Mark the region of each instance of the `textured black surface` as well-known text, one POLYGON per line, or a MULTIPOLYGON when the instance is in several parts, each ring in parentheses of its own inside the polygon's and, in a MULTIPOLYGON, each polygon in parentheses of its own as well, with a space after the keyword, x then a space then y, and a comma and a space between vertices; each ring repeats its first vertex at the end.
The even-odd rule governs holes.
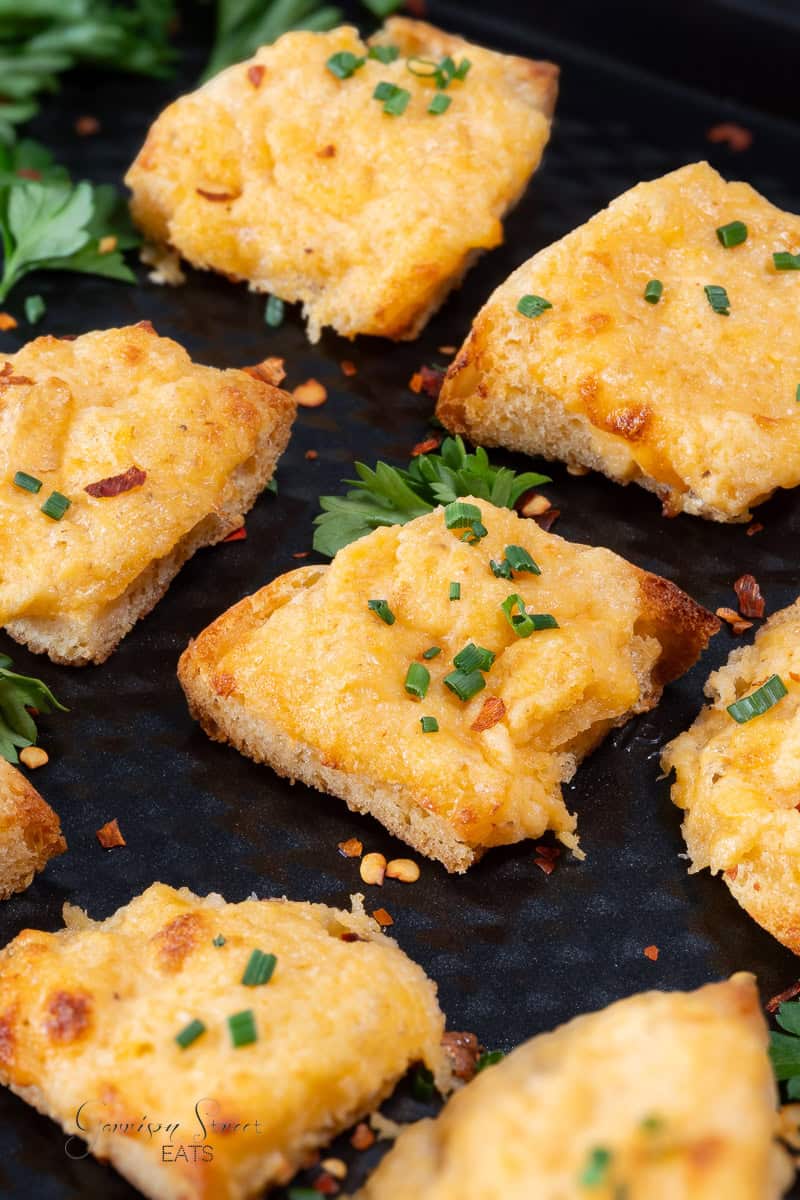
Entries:
MULTIPOLYGON (((508 224, 506 246, 484 258, 415 345, 395 346, 367 339, 351 345, 329 335, 312 351, 295 311, 278 332, 263 325, 263 300, 216 277, 193 273, 183 289, 131 288, 78 277, 37 278, 27 290, 43 292, 49 305, 42 331, 70 334, 147 318, 205 363, 239 366, 275 353, 287 359, 290 386, 313 374, 327 385, 331 400, 319 410, 301 410, 289 450, 278 468, 279 496, 264 494, 247 520, 248 540, 203 551, 185 568, 155 612, 138 625, 106 665, 81 671, 55 667, 0 638, 21 671, 42 675, 71 711, 42 721, 42 740, 53 760, 34 780, 60 814, 70 847, 26 893, 0 906, 0 944, 28 926, 56 929, 65 899, 103 918, 156 879, 237 900, 252 892, 342 904, 360 887, 357 864, 337 855, 336 842, 352 835, 391 856, 405 851, 374 822, 349 814, 342 802, 288 783, 204 737, 188 716, 175 676, 176 659, 189 638, 232 603, 295 564, 292 553, 309 549, 318 494, 337 490, 354 457, 402 462, 425 432, 431 404, 405 386, 415 366, 437 360, 437 346, 460 343, 479 304, 513 267, 638 181, 706 156, 728 176, 746 178, 782 207, 800 210, 800 126, 740 108, 535 32, 534 19, 514 24, 460 4, 429 4, 431 18, 501 48, 557 59, 563 68, 562 92, 551 146, 528 194, 508 224), (753 149, 739 156, 705 141, 709 125, 735 119, 754 131, 753 149), (93 831, 116 815, 129 844, 124 850, 101 851, 93 831), (347 357, 358 365, 358 375, 345 380, 338 364, 347 357)), ((448 877, 440 866, 425 862, 419 884, 371 890, 367 906, 389 908, 398 942, 436 979, 450 1028, 475 1030, 486 1044, 508 1048, 542 1029, 646 987, 692 987, 742 968, 756 970, 766 996, 790 984, 798 975, 797 961, 740 911, 720 880, 686 874, 678 815, 658 774, 657 749, 694 719, 707 672, 725 658, 735 641, 723 630, 699 666, 667 692, 660 707, 611 738, 583 767, 570 791, 588 858, 583 864, 563 859, 549 879, 534 866, 531 843, 493 852, 465 877, 448 877), (656 964, 642 954, 650 942, 661 947, 656 964)), ((750 539, 742 526, 717 526, 687 517, 664 521, 655 498, 637 488, 622 489, 596 476, 573 478, 554 465, 548 494, 563 513, 556 532, 574 540, 598 542, 673 580, 710 608, 734 602, 731 584, 745 570, 755 571, 772 612, 796 597, 800 497, 783 494, 758 511, 766 529, 750 539)), ((152 119, 179 86, 97 75, 74 78, 34 129, 78 174, 118 181, 152 119), (83 111, 100 116, 103 132, 87 140, 73 134, 73 120, 83 111)), ((67 1159, 60 1130, 4 1091, 0 1095, 0 1195, 44 1199, 133 1197, 133 1191, 107 1167, 67 1159)), ((403 1092, 386 1109, 407 1116, 422 1109, 403 1092)), ((201 58, 196 50, 180 83, 187 87, 201 58)), ((13 350, 22 338, 3 334, 0 352, 13 350)), ((353 1180, 375 1156, 361 1155, 353 1180)), ((7 307, 21 311, 22 288, 7 307)))

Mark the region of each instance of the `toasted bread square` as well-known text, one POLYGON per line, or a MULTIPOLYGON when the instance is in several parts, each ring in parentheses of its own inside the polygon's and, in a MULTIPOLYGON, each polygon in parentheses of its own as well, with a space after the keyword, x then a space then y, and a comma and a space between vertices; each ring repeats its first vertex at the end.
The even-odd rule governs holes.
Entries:
POLYGON ((713 703, 703 709, 691 727, 665 747, 662 760, 665 771, 676 771, 671 799, 684 811, 683 832, 694 872, 706 868, 722 874, 732 894, 755 920, 795 953, 800 954, 800 665, 800 600, 770 617, 757 634, 754 644, 734 650, 726 664, 710 676, 705 691, 713 703), (726 707, 749 695, 776 673, 788 692, 766 711, 740 725, 726 707))
POLYGON ((0 953, 0 1080, 71 1134, 67 1151, 78 1152, 77 1136, 152 1200, 248 1200, 269 1186, 285 1182, 337 1133, 380 1104, 412 1062, 424 1061, 444 1088, 448 1073, 440 1042, 444 1025, 433 984, 356 904, 351 914, 319 904, 253 899, 237 904, 155 884, 101 923, 65 905, 65 929, 54 934, 26 929, 0 953), (242 981, 254 950, 276 957, 268 983, 247 986, 242 981), (255 1039, 234 1043, 228 1018, 249 1011, 255 1039))
POLYGON ((196 365, 176 342, 157 336, 148 322, 137 326, 90 333, 73 340, 42 336, 0 363, 0 622, 12 637, 57 662, 76 665, 104 661, 139 618, 151 610, 185 561, 200 547, 220 540, 239 525, 270 477, 287 443, 295 409, 292 397, 251 374, 196 365), (41 511, 53 492, 70 502, 60 520, 41 511))
POLYGON ((485 445, 500 445, 595 469, 622 483, 635 482, 660 495, 667 516, 683 511, 718 521, 742 521, 775 490, 800 484, 800 409, 796 396, 800 374, 800 341, 797 336, 800 274, 774 268, 772 252, 800 251, 800 217, 777 209, 744 182, 728 183, 706 163, 696 163, 629 190, 584 225, 524 263, 495 291, 479 314, 443 385, 437 413, 445 425, 485 445), (746 224, 746 241, 725 248, 716 230, 735 221, 746 224), (523 296, 541 297, 553 305, 532 318, 516 309, 523 296), (714 310, 705 287, 725 288, 730 314, 714 310), (656 304, 645 300, 646 285, 655 279, 664 289, 656 304))
POLYGON ((788 1156, 777 1141, 776 1089, 767 1052, 767 1032, 752 975, 736 974, 728 982, 709 984, 693 992, 652 992, 635 995, 534 1038, 477 1077, 451 1099, 437 1120, 422 1120, 404 1130, 356 1200, 485 1200, 488 1196, 514 1200, 613 1200, 779 1200, 795 1175, 788 1156))
POLYGON ((453 871, 464 871, 488 848, 555 830, 571 845, 575 821, 562 799, 561 783, 571 778, 579 761, 615 726, 656 705, 664 684, 691 666, 719 623, 670 582, 640 570, 607 550, 571 544, 490 503, 473 499, 488 534, 475 546, 460 539, 464 529, 447 529, 442 508, 399 527, 381 528, 341 550, 329 567, 307 567, 284 575, 224 613, 182 655, 178 672, 192 711, 211 737, 226 741, 284 775, 342 797, 353 810, 372 813, 393 833, 453 871), (445 684, 457 654, 471 642, 497 656, 484 675, 485 687, 464 703, 445 684), (560 626, 519 637, 500 605, 515 593, 534 611, 553 615, 560 626), (512 579, 495 576, 489 561, 503 562, 507 546, 523 547, 541 569, 541 575, 515 572, 512 579), (430 674, 427 696, 417 703, 403 686, 412 662, 430 674), (388 625, 368 603, 384 599, 394 620, 388 625), (434 716, 439 731, 423 733, 421 716, 434 716), (451 583, 460 584, 460 599, 451 599, 451 583), (441 653, 426 660, 424 652, 435 645, 441 653))
POLYGON ((502 242, 502 216, 521 196, 547 144, 559 73, 554 65, 490 51, 417 21, 393 17, 368 44, 348 25, 327 33, 291 32, 172 104, 158 117, 128 175, 134 219, 152 243, 172 247, 191 264, 249 282, 250 288, 302 303, 312 342, 326 325, 349 337, 364 333, 396 339, 414 339, 478 253, 502 242), (466 75, 438 92, 431 71, 448 55, 457 68, 464 59, 471 64, 466 75), (391 85, 410 94, 405 111, 392 116, 373 94, 378 84, 391 85), (325 64, 342 53, 362 62, 349 78, 338 78, 325 64), (387 63, 366 55, 376 46, 397 48, 398 58, 387 63), (451 101, 439 116, 427 110, 437 94, 451 101))
POLYGON ((67 849, 57 815, 20 771, 0 756, 0 901, 27 888, 36 873, 44 869, 50 859, 62 854, 67 849))

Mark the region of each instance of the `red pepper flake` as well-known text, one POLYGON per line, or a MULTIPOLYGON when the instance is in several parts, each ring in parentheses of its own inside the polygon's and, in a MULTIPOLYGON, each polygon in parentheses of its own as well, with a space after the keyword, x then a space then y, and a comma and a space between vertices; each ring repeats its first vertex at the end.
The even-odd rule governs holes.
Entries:
POLYGON ((207 190, 196 186, 195 190, 197 194, 212 202, 225 202, 237 199, 239 194, 222 191, 215 191, 207 190))
POLYGON ((446 369, 438 367, 431 367, 424 365, 419 368, 420 389, 433 400, 437 400, 446 374, 446 369))
POLYGON ((328 144, 316 152, 316 156, 323 159, 335 157, 337 152, 334 144, 328 144))
POLYGON ((362 937, 355 932, 347 931, 341 935, 341 940, 348 943, 361 942, 366 942, 368 939, 362 937))
POLYGON ((83 115, 76 120, 74 127, 77 134, 82 137, 96 135, 101 130, 101 124, 97 117, 90 115, 83 115))
POLYGON ((0 312, 0 331, 4 332, 12 330, 18 327, 18 322, 9 312, 0 312))
POLYGON ((127 844, 119 828, 118 821, 115 817, 96 831, 96 837, 101 846, 105 849, 124 846, 127 844))
POLYGON ((302 551, 300 552, 295 552, 291 555, 295 559, 304 559, 309 557, 310 551, 302 551))
POLYGON ((410 390, 416 394, 420 393, 422 389, 422 378, 421 373, 415 372, 409 381, 408 386, 410 390))
POLYGON ((800 992, 800 979, 796 983, 771 998, 765 1005, 767 1011, 771 1013, 775 1013, 782 1003, 794 999, 800 992))
POLYGON ((735 581, 733 587, 738 599, 741 614, 746 617, 764 618, 765 610, 765 600, 761 592, 757 581, 753 575, 745 574, 735 581))
POLYGON ((533 517, 537 524, 544 532, 548 532, 559 518, 561 514, 561 510, 551 507, 545 513, 533 517))
POLYGON ((714 144, 726 143, 732 152, 743 152, 751 147, 753 139, 753 135, 750 130, 736 123, 729 122, 717 124, 708 130, 706 136, 708 141, 714 144))
POLYGON ((537 855, 544 858, 554 860, 560 857, 562 852, 560 847, 553 846, 542 843, 537 845, 535 848, 537 855))
POLYGON ((724 873, 726 878, 730 880, 731 882, 735 881, 738 875, 738 864, 728 869, 724 873))
POLYGON ((16 376, 12 374, 13 370, 13 366, 10 362, 6 361, 0 373, 0 386, 13 385, 32 385, 34 380, 25 376, 16 376))
POLYGON ((751 537, 760 532, 764 530, 764 525, 759 522, 755 522, 748 526, 746 533, 747 537, 751 537))
POLYGON ((222 540, 223 544, 233 542, 241 541, 247 539, 247 533, 245 525, 242 525, 230 533, 222 540))
POLYGON ((753 627, 753 622, 742 619, 735 610, 725 607, 721 607, 716 610, 716 616, 727 622, 729 624, 734 635, 739 635, 753 627))
POLYGON ((373 912, 372 916, 381 926, 386 927, 394 925, 394 920, 385 908, 379 908, 373 912))
POLYGON ((436 451, 440 446, 442 441, 441 437, 436 436, 432 436, 427 439, 414 445, 411 451, 411 457, 414 458, 418 456, 436 451))
POLYGON ((356 364, 350 360, 341 360, 340 367, 343 374, 347 377, 352 377, 356 375, 358 370, 356 364))
POLYGON ((312 1188, 323 1195, 335 1195, 340 1191, 339 1186, 334 1177, 327 1172, 323 1171, 312 1181, 312 1188))
POLYGON ((468 1082, 476 1075, 476 1066, 482 1050, 476 1034, 467 1032, 447 1032, 442 1037, 441 1044, 450 1061, 453 1074, 464 1082, 468 1082))
POLYGON ((552 874, 555 869, 556 864, 555 860, 548 858, 537 857, 534 860, 535 865, 547 875, 552 874))
POLYGON ((245 373, 258 380, 276 387, 280 385, 285 378, 284 359, 279 357, 268 357, 257 364, 242 368, 245 373))
POLYGON ((129 468, 124 473, 106 478, 86 486, 83 490, 91 496, 97 498, 115 497, 143 485, 147 477, 147 472, 135 466, 129 468))
POLYGON ((327 389, 315 378, 311 378, 304 383, 297 386, 293 391, 294 398, 300 407, 315 408, 324 404, 328 400, 327 389))
POLYGON ((366 1122, 362 1122, 357 1125, 350 1138, 350 1142, 354 1149, 361 1151, 368 1149, 375 1143, 376 1136, 366 1122))
POLYGON ((654 962, 658 960, 659 954, 659 949, 657 945, 652 944, 644 948, 643 954, 650 960, 654 962))
POLYGON ((24 167, 19 169, 15 172, 19 178, 27 179, 33 181, 40 181, 42 178, 42 173, 34 168, 24 167))
POLYGON ((502 720, 506 713, 506 707, 502 699, 498 697, 490 696, 484 700, 481 710, 471 726, 471 730, 475 732, 482 732, 490 729, 502 720))
POLYGON ((404 7, 412 16, 423 17, 427 15, 427 12, 425 0, 405 0, 404 7))
POLYGON ((265 72, 265 66, 258 64, 249 67, 247 73, 247 77, 249 81, 254 88, 259 88, 263 80, 265 72))
POLYGON ((306 451, 304 456, 306 460, 311 461, 317 460, 319 456, 317 451, 313 449, 310 449, 306 451))

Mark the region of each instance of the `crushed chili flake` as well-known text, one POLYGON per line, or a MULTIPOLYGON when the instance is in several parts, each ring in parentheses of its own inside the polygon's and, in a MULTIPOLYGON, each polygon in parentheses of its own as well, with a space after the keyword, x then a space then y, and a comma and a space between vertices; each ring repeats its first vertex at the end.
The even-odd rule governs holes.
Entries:
POLYGON ((536 845, 535 850, 537 855, 546 859, 554 860, 560 857, 562 852, 560 847, 553 846, 542 843, 536 845))
POLYGON ((436 451, 441 445, 442 439, 437 436, 432 436, 427 439, 414 445, 411 451, 411 457, 414 458, 424 454, 436 451))
POLYGON ((354 932, 348 931, 341 935, 341 940, 350 943, 367 941, 367 939, 354 932))
POLYGON ((419 372, 415 372, 411 377, 408 384, 409 389, 416 394, 420 393, 422 389, 422 377, 419 372))
POLYGON ((552 874, 555 869, 556 864, 555 860, 548 858, 537 857, 534 860, 535 865, 547 875, 552 874))
POLYGON ((76 132, 79 136, 89 136, 97 134, 101 128, 101 124, 97 117, 90 115, 83 115, 76 119, 74 127, 76 132))
POLYGON ((433 400, 437 400, 446 374, 446 368, 441 367, 431 367, 424 365, 419 368, 418 374, 420 381, 420 389, 433 400))
POLYGON ((754 137, 750 130, 736 123, 727 122, 715 125, 708 130, 706 136, 708 141, 714 144, 726 143, 733 152, 743 152, 750 148, 754 137))
POLYGON ((343 374, 347 377, 351 377, 356 375, 358 370, 356 364, 350 360, 341 360, 340 367, 343 374))
POLYGON ((10 313, 4 312, 0 312, 0 331, 4 332, 12 330, 18 327, 18 322, 10 313))
POLYGON ((646 957, 653 962, 657 961, 659 954, 659 949, 657 945, 652 944, 644 948, 643 952, 646 957))
POLYGON ((385 908, 379 908, 373 912, 372 916, 381 926, 386 927, 390 926, 394 924, 394 920, 385 908))
POLYGON ((302 407, 315 408, 324 404, 328 397, 326 388, 315 378, 311 378, 304 383, 297 386, 293 391, 293 395, 298 405, 302 407))
POLYGON ((311 551, 302 551, 300 552, 294 552, 291 556, 295 559, 304 559, 308 557, 311 551))
POLYGON ((327 1172, 323 1171, 312 1181, 312 1188, 322 1195, 335 1195, 340 1191, 339 1186, 334 1177, 327 1172))
POLYGON ((768 1012, 775 1013, 782 1003, 793 999, 800 994, 800 979, 796 983, 774 996, 767 1002, 765 1006, 768 1012))
POLYGON ((222 538, 223 543, 235 542, 247 539, 247 533, 245 525, 243 525, 229 533, 223 540, 222 538))
POLYGON ((482 732, 491 728, 503 719, 507 710, 502 698, 490 696, 484 700, 481 710, 471 726, 472 731, 482 732))
POLYGON ((541 516, 547 512, 552 508, 552 504, 543 494, 535 492, 529 492, 524 494, 517 506, 517 510, 520 515, 526 517, 536 517, 541 516))
POLYGON ((739 635, 752 627, 753 622, 742 619, 736 611, 732 609, 724 607, 716 608, 716 616, 723 620, 729 624, 734 635, 739 635))
POLYGON ((311 461, 317 460, 319 456, 317 451, 313 449, 310 449, 306 451, 304 456, 306 460, 311 461))
POLYGON ((118 821, 115 817, 96 831, 96 836, 98 841, 103 848, 107 849, 124 846, 127 844, 119 828, 118 821))
POLYGON ((451 1062, 452 1071, 455 1077, 465 1082, 469 1082, 475 1075, 478 1060, 483 1050, 475 1034, 468 1032, 445 1032, 440 1043, 451 1062))
POLYGON ((16 173, 19 178, 27 179, 33 181, 40 181, 42 177, 42 173, 34 168, 27 167, 23 167, 18 169, 16 173))
POLYGON ((336 156, 336 147, 332 144, 328 144, 316 152, 316 156, 320 158, 331 158, 336 156))
POLYGON ((532 518, 544 532, 548 532, 559 518, 561 514, 561 510, 551 507, 544 514, 536 515, 532 518))
POLYGON ((98 243, 98 251, 101 255, 111 253, 117 248, 118 240, 116 236, 112 235, 108 235, 101 238, 98 243))
POLYGON ((735 581, 733 587, 738 599, 740 612, 745 617, 763 618, 765 611, 765 600, 761 592, 757 581, 753 575, 745 574, 735 581))
POLYGON ((348 858, 360 857, 363 852, 363 844, 358 838, 350 838, 337 844, 337 848, 340 854, 348 858))
POLYGON ((16 376, 12 374, 13 370, 12 364, 6 361, 0 373, 0 385, 4 386, 9 385, 31 385, 35 382, 31 378, 24 376, 16 376))
POLYGON ((735 881, 738 875, 738 865, 735 866, 726 870, 725 873, 726 878, 732 881, 735 881))
POLYGON ((413 16, 419 17, 423 17, 427 15, 426 0, 405 0, 404 8, 413 16))
POLYGON ((243 368, 244 372, 252 377, 276 387, 280 385, 285 378, 284 359, 279 357, 268 357, 257 364, 243 368))
POLYGON ((115 475, 90 484, 85 487, 84 491, 92 497, 99 498, 115 497, 143 485, 147 477, 147 472, 133 465, 121 474, 115 475))
POLYGON ((760 532, 764 530, 764 525, 759 522, 755 522, 748 526, 746 533, 747 537, 751 537, 760 532))
POLYGON ((214 191, 196 187, 195 192, 204 198, 212 202, 224 202, 233 200, 238 198, 237 194, 224 191, 214 191))
POLYGON ((260 87, 265 73, 265 66, 258 64, 249 67, 247 73, 247 78, 254 88, 260 87))
POLYGON ((360 1122, 356 1127, 350 1138, 350 1142, 354 1149, 361 1151, 368 1149, 373 1145, 376 1139, 375 1135, 366 1122, 360 1122))

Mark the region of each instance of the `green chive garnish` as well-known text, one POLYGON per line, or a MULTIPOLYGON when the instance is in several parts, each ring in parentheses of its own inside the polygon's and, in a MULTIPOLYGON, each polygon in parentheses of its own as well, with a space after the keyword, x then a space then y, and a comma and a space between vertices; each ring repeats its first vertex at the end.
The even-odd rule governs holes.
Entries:
POLYGON ((218 948, 224 946, 226 943, 226 938, 220 934, 215 936, 213 940, 213 945, 218 948))
POLYGON ((796 390, 796 402, 800 403, 800 384, 798 384, 796 390))
POLYGON ((644 299, 649 303, 655 305, 660 301, 663 293, 663 285, 661 281, 656 279, 652 279, 646 285, 644 292, 644 299))
POLYGON ((461 535, 460 540, 471 544, 476 544, 483 538, 487 536, 488 531, 481 521, 474 521, 469 528, 464 531, 461 535))
POLYGON ((405 680, 405 691, 410 695, 420 700, 424 698, 427 693, 430 682, 430 674, 427 669, 420 663, 412 662, 408 668, 405 680))
POLYGON ((332 55, 326 62, 327 69, 340 80, 348 79, 354 75, 356 71, 364 65, 365 59, 357 56, 348 51, 341 51, 332 55))
POLYGON ((413 56, 407 60, 406 65, 407 69, 414 75, 420 77, 432 77, 436 75, 439 70, 439 65, 436 61, 417 56, 413 56))
POLYGON ((25 472, 19 471, 14 475, 13 481, 14 485, 24 490, 35 494, 39 492, 42 486, 42 482, 37 478, 25 472))
POLYGON ((393 45, 377 45, 369 48, 367 57, 378 61, 385 65, 387 65, 397 60, 399 56, 399 49, 393 45))
POLYGON ((463 81, 471 68, 471 61, 466 58, 463 58, 454 73, 454 78, 463 81))
POLYGON ((579 1178, 580 1185, 588 1188, 601 1187, 606 1181, 612 1158, 612 1153, 608 1149, 597 1147, 590 1151, 586 1164, 579 1178))
POLYGON ((517 311, 528 318, 534 318, 539 316, 546 310, 552 308, 552 304, 542 297, 536 295, 528 294, 522 296, 518 302, 517 307, 517 311))
POLYGON ((429 1069, 421 1066, 416 1071, 412 1080, 412 1092, 415 1099, 422 1102, 429 1102, 433 1097, 435 1088, 433 1075, 429 1069))
POLYGON ((439 732, 439 727, 437 719, 431 716, 423 716, 420 720, 421 727, 423 733, 439 732))
POLYGON ((508 596, 501 606, 507 620, 517 635, 521 637, 527 637, 536 631, 558 628, 558 621, 550 614, 532 614, 527 612, 523 598, 518 594, 513 594, 508 596), (518 613, 513 612, 515 608, 520 609, 518 613))
POLYGON ((267 300, 265 310, 265 321, 267 325, 273 328, 277 328, 282 324, 284 317, 284 304, 283 300, 276 296, 270 295, 267 300))
POLYGON ((460 670, 456 670, 445 677, 444 682, 446 687, 456 695, 461 701, 466 702, 479 692, 485 688, 486 684, 483 674, 478 670, 467 673, 460 670))
POLYGON ((727 707, 727 711, 737 723, 743 724, 765 713, 787 694, 787 689, 779 675, 774 674, 762 685, 748 696, 743 697, 727 707))
POLYGON ((480 509, 475 505, 456 500, 447 505, 444 510, 445 525, 449 529, 470 528, 475 523, 480 523, 481 517, 480 509))
POLYGON ((777 252, 773 254, 773 263, 776 270, 781 271, 787 271, 800 270, 800 254, 794 255, 788 252, 777 252))
POLYGON ((253 1011, 247 1008, 228 1017, 228 1023, 231 1040, 235 1049, 256 1042, 258 1038, 253 1011))
POLYGON ((734 247, 745 242, 748 235, 748 230, 746 224, 739 220, 735 220, 716 229, 717 236, 721 244, 726 248, 734 247))
POLYGON ((382 102, 384 113, 397 116, 402 115, 405 111, 411 98, 411 93, 407 90, 387 81, 381 81, 376 87, 373 93, 373 98, 382 102))
POLYGON ((517 545, 510 545, 505 547, 505 557, 512 570, 519 572, 528 572, 536 575, 540 575, 541 571, 539 567, 525 548, 517 545))
POLYGON ((476 1064, 476 1074, 489 1066, 494 1065, 503 1059, 505 1056, 504 1052, 499 1050, 483 1052, 476 1064))
POLYGON ((704 291, 707 299, 714 312, 720 315, 730 315, 730 302, 725 288, 718 285, 704 285, 704 291))
POLYGON ((38 323, 42 318, 46 311, 46 305, 41 295, 35 294, 27 297, 24 303, 24 309, 26 318, 29 324, 33 325, 38 323))
POLYGON ((438 656, 441 652, 441 648, 437 646, 432 646, 423 652, 422 657, 427 660, 433 659, 438 656))
POLYGON ((491 651, 472 642, 466 645, 453 659, 454 667, 467 674, 476 669, 484 672, 489 671, 495 660, 495 654, 491 651))
POLYGON ((60 492, 53 491, 41 507, 41 511, 50 518, 57 521, 61 520, 72 502, 60 492))
POLYGON ((175 1035, 175 1040, 182 1049, 186 1049, 206 1031, 206 1027, 204 1023, 198 1019, 194 1019, 182 1029, 179 1033, 175 1035))
POLYGON ((461 584, 457 581, 451 581, 449 585, 449 597, 450 601, 461 600, 461 584))
POLYGON ((395 618, 389 607, 388 602, 384 599, 373 599, 368 601, 368 608, 375 612, 379 616, 382 621, 388 625, 394 624, 395 618))
POLYGON ((490 560, 490 568, 495 576, 510 579, 512 578, 512 573, 511 566, 505 558, 499 562, 495 559, 490 560))
POLYGON ((439 115, 445 112, 450 106, 452 99, 451 97, 439 92, 432 97, 427 110, 429 114, 435 115, 439 115))
POLYGON ((388 100, 394 93, 396 89, 396 85, 388 81, 381 81, 376 86, 373 92, 373 98, 382 102, 388 100))
POLYGON ((265 953, 258 949, 253 949, 241 980, 242 985, 250 987, 261 986, 269 982, 275 969, 277 958, 273 953, 265 953))

